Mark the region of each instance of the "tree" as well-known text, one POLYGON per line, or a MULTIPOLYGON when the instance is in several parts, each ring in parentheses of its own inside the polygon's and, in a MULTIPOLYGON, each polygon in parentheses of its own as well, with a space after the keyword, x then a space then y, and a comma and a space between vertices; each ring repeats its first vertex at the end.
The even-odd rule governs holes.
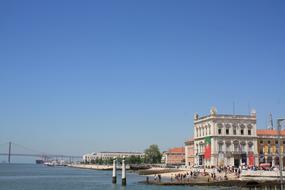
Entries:
POLYGON ((153 144, 149 146, 149 148, 144 151, 145 155, 145 162, 148 163, 152 164, 161 163, 162 154, 161 154, 158 146, 159 145, 153 144))
POLYGON ((136 156, 132 155, 131 156, 126 158, 126 162, 129 164, 141 164, 142 162, 142 160, 140 156, 136 156))

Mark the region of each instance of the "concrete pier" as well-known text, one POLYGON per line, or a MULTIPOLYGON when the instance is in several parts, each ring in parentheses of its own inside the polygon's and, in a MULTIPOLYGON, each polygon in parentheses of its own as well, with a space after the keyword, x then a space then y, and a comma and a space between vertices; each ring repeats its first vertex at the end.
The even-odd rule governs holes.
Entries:
POLYGON ((125 157, 123 157, 122 164, 122 185, 125 186, 126 186, 126 170, 125 161, 125 157))
POLYGON ((113 164, 113 168, 112 179, 112 183, 115 184, 116 184, 117 180, 117 176, 116 172, 117 166, 117 161, 115 157, 114 156, 113 164))

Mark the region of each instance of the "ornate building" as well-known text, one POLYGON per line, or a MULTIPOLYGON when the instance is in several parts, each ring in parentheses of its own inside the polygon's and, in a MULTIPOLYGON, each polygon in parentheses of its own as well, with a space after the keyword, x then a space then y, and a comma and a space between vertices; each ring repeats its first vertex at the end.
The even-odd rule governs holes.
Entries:
MULTIPOLYGON (((279 146, 278 131, 272 128, 270 129, 257 130, 258 143, 259 163, 268 163, 272 166, 279 165, 279 146)), ((281 141, 280 140, 281 147, 281 154, 285 155, 284 154, 285 144, 285 130, 280 131, 281 141)), ((285 164, 285 159, 283 156, 283 161, 285 164)))
POLYGON ((217 114, 216 108, 212 108, 209 115, 201 117, 197 114, 194 115, 194 139, 195 161, 195 165, 202 165, 211 167, 214 166, 234 166, 238 167, 242 164, 249 165, 258 165, 257 139, 256 130, 256 112, 253 110, 250 115, 233 115, 217 114))

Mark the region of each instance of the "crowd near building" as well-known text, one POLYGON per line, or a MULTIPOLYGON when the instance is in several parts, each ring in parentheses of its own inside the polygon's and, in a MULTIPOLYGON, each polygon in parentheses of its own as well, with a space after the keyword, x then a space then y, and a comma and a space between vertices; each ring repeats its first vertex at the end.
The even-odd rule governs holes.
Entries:
POLYGON ((143 158, 144 157, 144 153, 140 152, 99 152, 95 153, 92 153, 83 155, 83 161, 88 162, 92 161, 93 160, 100 159, 104 160, 113 159, 114 157, 118 158, 129 157, 134 156, 143 158))

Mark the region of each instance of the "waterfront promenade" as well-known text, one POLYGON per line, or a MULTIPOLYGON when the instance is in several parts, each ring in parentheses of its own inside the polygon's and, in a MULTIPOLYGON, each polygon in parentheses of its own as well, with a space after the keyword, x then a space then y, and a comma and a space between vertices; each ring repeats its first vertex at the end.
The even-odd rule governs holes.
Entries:
MULTIPOLYGON (((251 170, 242 170, 239 176, 234 172, 227 172, 223 171, 217 172, 216 169, 180 168, 179 169, 173 168, 165 168, 153 167, 149 169, 135 171, 140 175, 145 177, 141 182, 146 184, 153 185, 171 185, 206 186, 232 186, 245 187, 255 185, 262 186, 270 184, 274 186, 279 184, 279 171, 267 171, 259 170, 255 171, 251 170), (212 175, 215 174, 215 177, 212 175)), ((84 169, 99 170, 111 170, 113 166, 109 165, 75 164, 77 165, 69 165, 69 167, 84 169)), ((285 172, 282 173, 285 175, 285 172)))

